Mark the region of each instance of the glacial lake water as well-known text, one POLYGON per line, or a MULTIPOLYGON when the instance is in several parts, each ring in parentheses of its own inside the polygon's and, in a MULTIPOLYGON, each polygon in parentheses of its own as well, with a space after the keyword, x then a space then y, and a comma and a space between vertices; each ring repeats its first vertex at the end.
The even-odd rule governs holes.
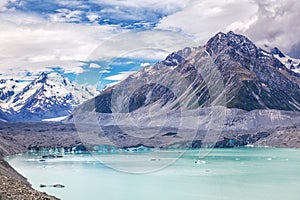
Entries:
POLYGON ((47 159, 42 163, 40 155, 30 153, 6 158, 8 162, 20 173, 27 178, 34 188, 65 200, 165 200, 169 199, 176 200, 300 200, 300 150, 294 149, 259 148, 240 148, 238 149, 214 149, 198 163, 194 163, 199 157, 199 150, 190 150, 183 152, 179 150, 167 151, 158 151, 154 153, 131 153, 109 154, 67 154, 62 158, 47 159), (66 188, 39 188, 40 184, 52 185, 57 183, 64 184, 66 188))

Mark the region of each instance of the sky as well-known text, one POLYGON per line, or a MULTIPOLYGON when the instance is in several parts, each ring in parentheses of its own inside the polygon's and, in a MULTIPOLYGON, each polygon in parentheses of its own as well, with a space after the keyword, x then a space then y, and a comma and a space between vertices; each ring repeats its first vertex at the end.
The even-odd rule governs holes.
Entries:
POLYGON ((114 83, 127 77, 130 73, 163 59, 171 52, 189 46, 199 46, 205 44, 207 40, 220 31, 224 32, 233 31, 247 36, 259 46, 267 45, 273 47, 277 47, 286 53, 294 57, 300 58, 300 4, 298 0, 214 0, 188 0, 182 1, 172 0, 38 0, 0 0, 0 67, 1 73, 0 78, 13 78, 23 80, 31 80, 43 72, 55 71, 80 82, 89 81, 95 84, 100 82, 101 86, 114 83))

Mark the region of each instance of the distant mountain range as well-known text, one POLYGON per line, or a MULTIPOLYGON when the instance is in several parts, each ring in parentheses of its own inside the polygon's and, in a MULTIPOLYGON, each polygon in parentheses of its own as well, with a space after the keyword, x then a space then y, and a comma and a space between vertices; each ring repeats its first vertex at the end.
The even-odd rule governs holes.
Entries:
POLYGON ((97 91, 90 86, 79 85, 71 82, 58 73, 44 73, 30 83, 22 82, 12 79, 0 80, 0 119, 4 121, 39 121, 51 118, 57 118, 70 115, 76 106, 82 104, 79 109, 94 110, 99 113, 108 113, 117 112, 130 113, 137 110, 141 112, 150 108, 159 110, 163 107, 165 111, 174 111, 179 109, 190 110, 217 105, 222 105, 228 108, 236 108, 248 111, 259 109, 270 109, 292 111, 300 111, 300 60, 289 57, 276 48, 269 48, 263 49, 258 47, 246 37, 232 32, 225 33, 218 33, 208 41, 205 45, 197 47, 187 47, 171 54, 164 60, 152 66, 145 67, 114 86, 106 88, 97 96, 97 91))
POLYGON ((93 97, 97 94, 95 88, 70 82, 68 79, 57 73, 42 73, 40 76, 31 82, 23 82, 12 79, 4 79, 0 80, 0 118, 4 121, 39 121, 51 118, 55 118, 67 116, 71 113, 76 106, 93 97))
POLYGON ((277 47, 268 51, 258 47, 246 37, 232 32, 226 33, 219 33, 213 37, 203 46, 193 48, 189 47, 171 54, 164 60, 152 66, 146 67, 142 70, 130 76, 126 79, 118 84, 105 90, 94 99, 84 103, 80 108, 86 110, 91 110, 95 108, 97 113, 127 112, 140 111, 151 108, 159 110, 163 108, 166 111, 172 111, 180 109, 188 110, 217 105, 223 105, 229 108, 236 108, 248 111, 259 109, 270 109, 292 111, 300 111, 300 74, 298 74, 300 61, 284 55, 277 47))

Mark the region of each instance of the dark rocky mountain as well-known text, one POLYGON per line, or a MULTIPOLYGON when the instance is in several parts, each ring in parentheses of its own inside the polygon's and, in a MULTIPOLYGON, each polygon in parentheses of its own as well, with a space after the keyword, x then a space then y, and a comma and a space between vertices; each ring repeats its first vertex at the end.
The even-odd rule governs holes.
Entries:
POLYGON ((92 147, 96 143, 123 147, 145 145, 145 146, 175 148, 190 147, 197 148, 226 147, 243 146, 249 144, 256 144, 297 147, 300 135, 294 132, 299 130, 300 104, 300 74, 293 71, 280 61, 278 55, 259 48, 244 36, 230 32, 226 33, 219 33, 210 39, 205 45, 197 47, 188 47, 168 55, 166 59, 152 66, 146 67, 140 71, 133 74, 118 84, 104 90, 99 95, 77 107, 73 113, 65 122, 75 122, 77 130, 84 145, 92 147), (279 127, 292 133, 284 135, 277 131, 279 127), (267 143, 268 138, 273 142, 267 143))
POLYGON ((223 105, 229 108, 236 108, 248 111, 259 109, 271 109, 293 111, 300 111, 300 74, 296 73, 289 69, 271 53, 259 48, 244 36, 231 32, 226 33, 219 33, 210 39, 206 45, 198 47, 189 47, 171 54, 164 60, 152 66, 147 67, 129 77, 115 86, 108 88, 95 98, 81 105, 79 109, 87 110, 91 111, 95 109, 97 113, 128 113, 149 108, 159 110, 163 108, 164 110, 173 111, 180 109, 188 110, 219 105, 223 105))

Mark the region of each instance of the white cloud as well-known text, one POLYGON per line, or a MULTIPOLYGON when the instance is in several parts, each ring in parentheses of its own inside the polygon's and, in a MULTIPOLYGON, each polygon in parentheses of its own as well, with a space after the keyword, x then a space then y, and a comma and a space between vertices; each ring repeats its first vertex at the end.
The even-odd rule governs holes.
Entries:
POLYGON ((140 65, 141 67, 145 67, 150 66, 150 63, 141 63, 140 65))
MULTIPOLYGON (((58 9, 56 14, 51 15, 51 20, 46 20, 44 16, 18 12, 12 10, 8 11, 6 7, 8 0, 0 0, 0 11, 5 11, 0 14, 0 72, 9 76, 26 78, 25 73, 29 71, 35 73, 49 70, 53 67, 59 67, 68 72, 81 73, 85 64, 80 61, 91 61, 116 58, 116 57, 135 58, 158 60, 164 59, 169 53, 183 48, 187 46, 199 46, 216 33, 220 31, 232 30, 244 34, 258 44, 266 44, 278 47, 287 52, 291 50, 291 47, 300 44, 299 34, 300 30, 300 3, 296 0, 268 0, 264 1, 256 0, 220 0, 216 1, 206 0, 189 0, 185 1, 171 0, 93 0, 92 3, 111 5, 111 12, 122 13, 119 8, 123 7, 137 8, 136 13, 129 13, 128 17, 139 18, 144 11, 153 10, 163 14, 174 13, 161 19, 155 30, 132 32, 126 32, 119 26, 98 25, 96 23, 100 15, 91 11, 86 13, 79 10, 69 9, 58 9), (94 24, 66 23, 67 22, 80 22, 82 16, 86 16, 94 24)), ((73 6, 79 9, 88 6, 78 1, 55 0, 62 5, 73 6)), ((108 79, 118 80, 125 74, 118 74, 108 79)))
POLYGON ((12 74, 12 72, 20 72, 24 73, 27 71, 39 72, 48 70, 52 67, 60 67, 67 72, 81 73, 83 69, 80 67, 85 64, 79 61, 85 61, 89 54, 104 40, 112 35, 117 33, 115 27, 110 26, 64 23, 49 22, 37 16, 16 12, 0 13, 0 69, 2 73, 12 74))
POLYGON ((194 41, 182 34, 159 30, 138 32, 128 32, 121 35, 122 30, 118 26, 78 24, 48 21, 32 14, 27 14, 19 12, 0 13, 0 69, 3 74, 8 74, 13 77, 24 77, 27 71, 35 73, 52 70, 50 69, 54 67, 61 67, 63 71, 70 72, 79 73, 83 72, 82 66, 86 64, 80 61, 91 61, 115 58, 117 57, 146 58, 154 60, 163 59, 171 52, 182 48, 186 46, 195 46, 194 41))
POLYGON ((237 21, 245 20, 253 16, 257 10, 257 6, 248 0, 241 0, 237 1, 233 0, 221 0, 217 1, 205 0, 193 0, 187 7, 180 11, 172 15, 166 17, 161 20, 157 27, 163 29, 175 30, 179 30, 191 35, 195 37, 201 44, 205 42, 216 33, 220 31, 225 31, 227 26, 237 21))
POLYGON ((179 33, 169 31, 157 30, 147 31, 135 32, 133 31, 120 34, 107 40, 99 45, 99 47, 92 52, 88 59, 90 61, 102 59, 111 59, 119 57, 128 58, 135 58, 155 60, 159 59, 163 59, 170 53, 181 49, 187 46, 200 46, 196 42, 186 35, 179 33))
MULTIPOLYGON (((198 40, 201 45, 216 33, 220 31, 226 32, 230 30, 246 35, 253 41, 260 46, 266 44, 270 46, 276 46, 286 52, 296 51, 300 45, 300 39, 299 35, 300 29, 300 5, 299 0, 268 0, 264 1, 258 0, 220 0, 216 1, 206 0, 193 0, 181 11, 177 12, 162 19, 157 26, 158 28, 176 31, 180 31, 189 34, 198 40)), ((300 52, 297 53, 300 57, 300 52)))
POLYGON ((111 71, 104 69, 106 70, 100 70, 99 73, 102 74, 106 73, 110 73, 111 71))
POLYGON ((89 67, 92 68, 101 68, 101 66, 95 63, 91 63, 89 67))
MULTIPOLYGON (((254 0, 259 7, 256 17, 245 30, 241 30, 241 32, 247 35, 257 43, 262 46, 262 45, 266 44, 270 46, 276 46, 286 52, 289 52, 293 46, 300 43, 300 39, 299 35, 300 31, 300 5, 299 0, 265 0, 267 1, 254 0)), ((245 21, 244 25, 250 22, 245 21)))
POLYGON ((119 74, 110 76, 103 79, 106 79, 104 80, 115 81, 121 81, 125 79, 132 74, 136 72, 137 71, 129 71, 127 72, 120 72, 119 74))
POLYGON ((0 12, 6 11, 7 9, 7 7, 6 7, 9 2, 9 0, 0 0, 0 12))
POLYGON ((95 13, 89 13, 85 16, 89 19, 90 22, 94 22, 101 17, 97 14, 95 13))
POLYGON ((82 1, 74 0, 52 0, 55 2, 60 5, 65 6, 81 7, 82 7, 82 1))
POLYGON ((54 70, 51 68, 57 67, 61 67, 64 72, 67 73, 73 73, 78 74, 84 72, 84 69, 81 67, 85 64, 77 61, 51 61, 44 62, 30 63, 27 61, 18 61, 4 60, 0 59, 1 78, 11 78, 23 80, 32 79, 42 72, 49 72, 54 70), (5 67, 12 63, 13 62, 14 62, 14 66, 18 66, 16 67, 5 67), (29 78, 26 74, 29 72, 33 74, 33 76, 29 78), (59 66, 57 63, 59 62, 59 66))
POLYGON ((226 27, 226 31, 236 31, 241 33, 245 33, 253 23, 255 23, 258 19, 257 15, 256 17, 255 15, 252 19, 244 21, 237 21, 233 23, 226 27))
MULTIPOLYGON (((164 47, 156 48, 145 48, 137 49, 130 51, 124 53, 119 56, 122 57, 130 59, 139 59, 144 60, 142 59, 151 60, 161 60, 165 59, 167 55, 174 51, 176 51, 185 47, 187 46, 183 46, 178 48, 176 47, 169 49, 164 47)), ((190 42, 189 44, 191 44, 190 42)))
POLYGON ((91 61, 122 57, 146 58, 154 60, 163 59, 171 52, 182 48, 186 46, 195 46, 194 41, 182 34, 159 30, 136 32, 129 32, 119 35, 123 30, 116 26, 89 24, 85 24, 58 22, 49 21, 37 15, 19 12, 14 12, 0 13, 0 69, 2 73, 15 77, 24 77, 27 71, 35 73, 52 70, 50 69, 54 67, 61 67, 65 72, 76 73, 84 72, 82 66, 86 64, 80 61, 91 61))
POLYGON ((57 22, 80 22, 81 20, 81 16, 83 13, 83 11, 77 10, 71 10, 67 9, 63 8, 65 9, 57 9, 55 14, 50 14, 49 16, 52 21, 57 22))
POLYGON ((179 10, 183 8, 189 4, 190 0, 181 1, 175 0, 163 0, 165 1, 157 0, 121 0, 123 1, 117 0, 92 0, 91 2, 103 5, 109 5, 114 6, 116 11, 119 7, 126 7, 141 8, 150 9, 166 13, 171 13, 179 10))

